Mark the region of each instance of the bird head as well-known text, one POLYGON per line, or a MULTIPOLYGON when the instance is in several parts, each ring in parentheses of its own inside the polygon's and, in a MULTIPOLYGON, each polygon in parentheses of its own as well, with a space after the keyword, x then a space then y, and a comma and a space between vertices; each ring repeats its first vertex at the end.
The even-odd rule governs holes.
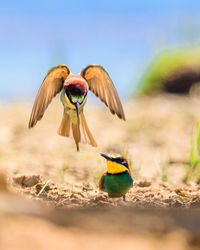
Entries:
POLYGON ((128 171, 130 175, 132 175, 129 166, 128 161, 124 156, 117 154, 109 154, 101 153, 100 155, 106 159, 107 161, 107 171, 109 174, 113 174, 124 173, 122 172, 128 171))
POLYGON ((70 102, 72 108, 76 109, 77 115, 78 117, 79 115, 79 109, 80 105, 84 104, 86 100, 88 89, 88 85, 86 81, 80 76, 76 76, 72 75, 73 76, 68 77, 64 83, 64 88, 67 102, 70 102))

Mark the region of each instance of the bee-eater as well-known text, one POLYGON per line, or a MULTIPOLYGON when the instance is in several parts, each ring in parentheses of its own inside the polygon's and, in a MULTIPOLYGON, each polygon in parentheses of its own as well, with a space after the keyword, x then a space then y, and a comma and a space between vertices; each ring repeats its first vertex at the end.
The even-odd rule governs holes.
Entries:
POLYGON ((128 160, 123 156, 115 154, 110 155, 108 154, 101 153, 101 156, 105 158, 107 161, 107 172, 104 173, 100 179, 99 184, 99 189, 103 191, 108 193, 109 197, 119 197, 123 196, 123 200, 126 201, 126 197, 125 196, 128 191, 133 185, 134 182, 132 176, 130 168, 128 162, 128 160))
POLYGON ((112 81, 108 74, 102 66, 96 65, 89 65, 82 70, 78 75, 73 75, 70 70, 66 65, 59 65, 49 70, 38 92, 32 111, 29 123, 29 128, 34 127, 38 121, 42 119, 44 113, 51 101, 57 94, 61 92, 61 101, 64 107, 64 111, 61 124, 58 130, 58 134, 62 136, 70 137, 71 132, 73 136, 77 147, 77 151, 79 151, 79 144, 82 139, 82 143, 88 143, 95 147, 98 146, 97 145, 88 127, 83 111, 84 106, 86 102, 88 90, 92 91, 110 110, 112 114, 116 114, 121 119, 125 120, 125 116, 122 105, 116 90, 112 81))

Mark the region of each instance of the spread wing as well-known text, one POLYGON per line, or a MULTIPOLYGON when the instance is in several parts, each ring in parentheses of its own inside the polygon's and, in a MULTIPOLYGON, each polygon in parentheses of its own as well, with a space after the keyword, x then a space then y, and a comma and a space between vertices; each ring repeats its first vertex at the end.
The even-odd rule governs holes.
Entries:
POLYGON ((81 75, 87 82, 89 86, 90 91, 92 91, 95 95, 101 99, 110 110, 112 114, 117 114, 118 117, 125 120, 125 116, 123 108, 117 92, 115 88, 113 83, 108 74, 102 66, 96 65, 89 65, 81 71, 81 75))
POLYGON ((49 70, 45 78, 44 79, 42 84, 38 92, 32 111, 29 123, 29 128, 31 128, 35 126, 38 120, 39 121, 43 117, 44 113, 52 99, 62 90, 64 81, 70 73, 70 72, 69 68, 65 65, 59 65, 49 70))

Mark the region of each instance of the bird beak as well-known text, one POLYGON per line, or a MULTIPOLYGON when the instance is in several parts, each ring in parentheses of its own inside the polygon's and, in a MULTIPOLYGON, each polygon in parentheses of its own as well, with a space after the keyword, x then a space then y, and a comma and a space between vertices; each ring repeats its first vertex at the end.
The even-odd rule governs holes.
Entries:
POLYGON ((79 108, 80 106, 78 102, 76 102, 75 105, 77 116, 78 118, 79 116, 79 108))
POLYGON ((107 160, 112 161, 113 159, 110 155, 103 153, 101 153, 99 154, 107 160))

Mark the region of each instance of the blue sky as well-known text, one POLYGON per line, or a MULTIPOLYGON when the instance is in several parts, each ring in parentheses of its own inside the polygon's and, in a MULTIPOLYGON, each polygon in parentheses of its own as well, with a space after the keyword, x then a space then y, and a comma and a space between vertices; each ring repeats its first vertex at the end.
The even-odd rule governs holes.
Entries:
POLYGON ((73 73, 77 73, 88 64, 101 64, 109 73, 121 95, 125 98, 129 97, 145 69, 157 53, 166 48, 176 48, 182 46, 198 46, 200 39, 200 1, 194 1, 141 0, 107 1, 103 0, 99 1, 86 0, 82 1, 54 1, 50 0, 20 1, 0 1, 0 99, 33 99, 48 69, 53 66, 64 63, 68 65, 73 73))

